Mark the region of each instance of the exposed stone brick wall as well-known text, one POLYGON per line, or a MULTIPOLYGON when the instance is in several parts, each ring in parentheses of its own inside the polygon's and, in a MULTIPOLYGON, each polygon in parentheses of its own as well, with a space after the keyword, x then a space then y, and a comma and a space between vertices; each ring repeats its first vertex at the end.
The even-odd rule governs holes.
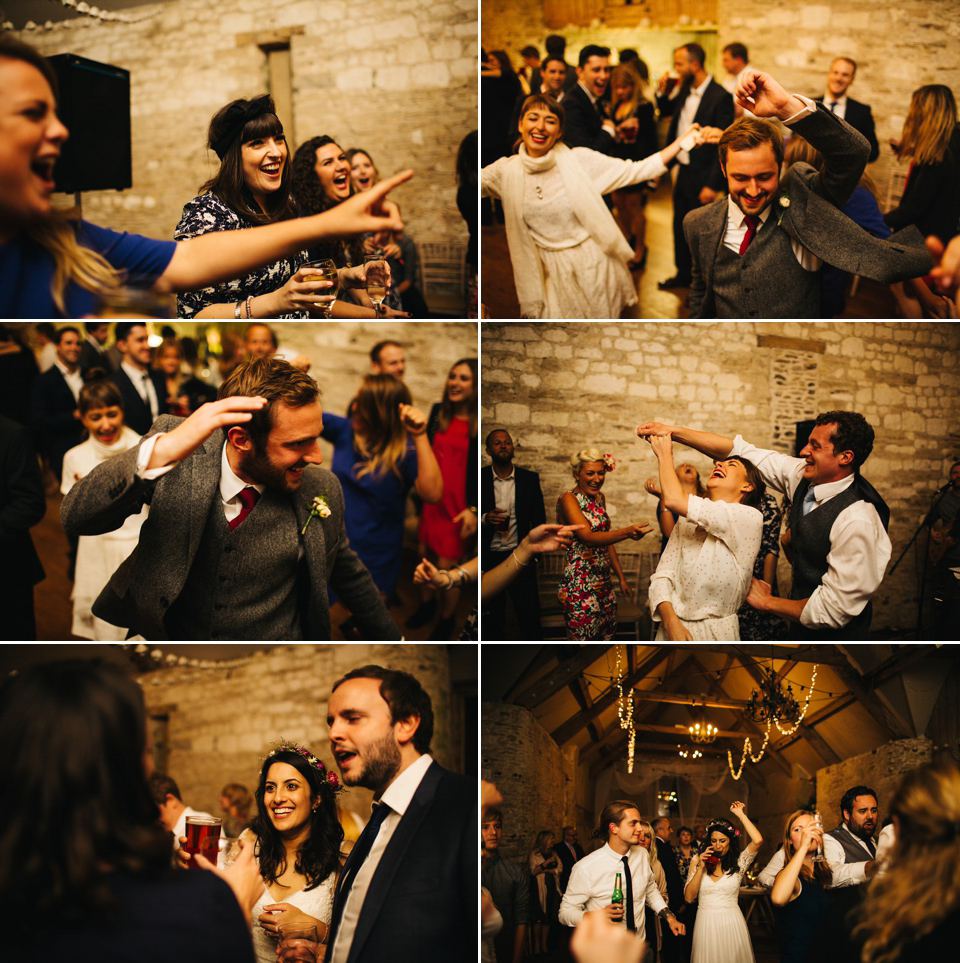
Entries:
MULTIPOLYGON (((645 479, 656 473, 656 460, 635 435, 636 424, 648 419, 744 437, 756 444, 792 450, 793 439, 785 422, 806 410, 852 409, 860 411, 876 429, 877 441, 863 472, 892 508, 890 532, 895 560, 906 545, 960 449, 955 427, 960 381, 957 371, 960 330, 951 323, 858 322, 760 323, 730 322, 621 322, 483 323, 481 332, 484 434, 495 427, 507 427, 517 445, 516 464, 539 471, 548 517, 552 518, 559 493, 572 487, 568 456, 590 444, 614 455, 619 465, 606 481, 605 493, 613 527, 655 518, 655 501, 642 489, 645 479), (811 350, 758 347, 759 335, 806 339, 811 350), (799 351, 809 362, 793 363, 788 356, 799 351)), ((874 599, 874 629, 915 625, 915 578, 912 562, 886 578, 874 599)), ((660 540, 652 536, 639 543, 621 542, 618 552, 653 552, 660 540)), ((709 460, 678 446, 677 461, 691 461, 705 478, 709 460)), ((789 584, 789 568, 781 558, 779 577, 783 592, 789 584)))
MULTIPOLYGON (((451 736, 449 663, 445 645, 370 645, 306 644, 276 647, 228 664, 211 668, 171 667, 140 676, 149 715, 168 714, 168 772, 178 783, 185 804, 220 815, 219 794, 226 782, 238 782, 255 791, 261 759, 281 738, 311 747, 329 769, 338 772, 329 745, 326 712, 332 685, 348 671, 372 663, 413 673, 431 697, 436 722, 431 754, 443 765, 457 767, 460 761, 452 757, 451 746, 458 744, 451 736)), ((367 818, 372 792, 362 789, 349 789, 340 797, 341 805, 367 818)))
POLYGON ((267 89, 267 57, 259 45, 274 35, 290 34, 294 147, 317 134, 331 134, 344 150, 357 146, 369 150, 384 177, 407 167, 415 169, 417 179, 392 194, 400 206, 412 237, 418 241, 467 241, 467 230, 456 206, 455 157, 461 139, 477 126, 476 0, 274 0, 172 0, 161 5, 136 7, 137 24, 101 23, 83 17, 55 24, 51 29, 25 31, 20 35, 47 55, 70 52, 131 71, 133 188, 124 192, 92 192, 83 196, 84 215, 103 226, 169 239, 185 205, 219 166, 215 153, 205 149, 207 127, 213 114, 232 99, 256 95, 267 89))

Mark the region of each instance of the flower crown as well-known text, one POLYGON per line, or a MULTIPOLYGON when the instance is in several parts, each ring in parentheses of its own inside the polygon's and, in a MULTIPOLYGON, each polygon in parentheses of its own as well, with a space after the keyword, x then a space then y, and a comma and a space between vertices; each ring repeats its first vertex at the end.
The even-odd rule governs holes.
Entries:
POLYGON ((269 752, 261 760, 261 767, 264 762, 282 752, 290 752, 295 753, 305 758, 310 766, 319 772, 323 780, 327 783, 334 793, 339 793, 344 790, 336 773, 327 770, 322 761, 306 747, 293 743, 288 743, 281 738, 281 743, 269 752))
POLYGON ((732 823, 725 819, 716 819, 711 821, 707 829, 708 837, 711 829, 716 828, 723 832, 729 836, 736 837, 740 837, 740 830, 735 827, 732 823))
POLYGON ((616 462, 611 453, 603 453, 602 460, 607 472, 611 472, 615 470, 616 466, 616 462))

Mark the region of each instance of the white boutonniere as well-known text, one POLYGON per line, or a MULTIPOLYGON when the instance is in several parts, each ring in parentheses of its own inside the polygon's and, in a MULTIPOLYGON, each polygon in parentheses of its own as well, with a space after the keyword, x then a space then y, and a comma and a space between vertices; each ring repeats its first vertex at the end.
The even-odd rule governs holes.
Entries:
POLYGON ((779 205, 781 209, 779 215, 777 223, 780 227, 785 212, 790 205, 790 200, 788 196, 784 195, 779 198, 779 205))
POLYGON ((327 518, 331 516, 332 512, 329 506, 325 495, 318 495, 312 501, 309 515, 301 531, 301 535, 305 535, 308 526, 313 517, 327 518))

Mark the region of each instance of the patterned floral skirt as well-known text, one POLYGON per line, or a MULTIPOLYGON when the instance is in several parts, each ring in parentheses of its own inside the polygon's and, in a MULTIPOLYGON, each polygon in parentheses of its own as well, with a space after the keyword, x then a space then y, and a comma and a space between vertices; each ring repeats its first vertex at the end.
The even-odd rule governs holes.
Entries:
POLYGON ((615 634, 617 622, 617 605, 610 563, 588 565, 586 559, 580 558, 567 565, 558 583, 558 597, 566 624, 568 637, 572 640, 611 640, 615 634))

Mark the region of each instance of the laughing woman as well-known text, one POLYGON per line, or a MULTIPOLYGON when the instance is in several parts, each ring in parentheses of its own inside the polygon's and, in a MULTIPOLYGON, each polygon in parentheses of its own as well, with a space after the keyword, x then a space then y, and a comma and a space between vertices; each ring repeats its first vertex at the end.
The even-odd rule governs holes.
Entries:
POLYGON ((326 942, 331 919, 335 884, 340 864, 340 847, 343 837, 336 797, 341 788, 336 774, 327 771, 321 761, 306 747, 285 743, 268 754, 263 763, 256 792, 257 814, 250 827, 241 837, 255 840, 255 850, 266 889, 253 908, 253 941, 258 963, 276 963, 280 928, 283 924, 304 923, 317 925, 322 942, 326 942))
MULTIPOLYGON (((224 231, 294 219, 299 215, 289 191, 290 176, 286 138, 271 98, 267 94, 253 100, 235 100, 214 114, 208 133, 208 145, 222 161, 217 174, 202 186, 200 195, 186 205, 174 236, 179 240, 218 231, 224 231)), ((327 282, 307 281, 301 266, 308 258, 304 249, 236 279, 178 297, 178 315, 183 318, 310 318, 311 308, 327 282)))
POLYGON ((747 596, 761 540, 763 519, 759 508, 765 488, 757 468, 742 458, 719 460, 707 481, 707 499, 684 492, 674 467, 671 436, 665 425, 649 424, 638 427, 638 434, 649 439, 659 463, 660 483, 664 507, 680 516, 649 586, 649 602, 654 621, 662 623, 656 637, 662 641, 706 640, 740 640, 737 611, 747 596))
MULTIPOLYGON (((659 152, 635 163, 613 158, 587 148, 569 148, 562 142, 565 109, 548 95, 533 94, 523 102, 518 129, 522 142, 518 154, 498 160, 482 170, 482 193, 502 200, 507 238, 522 316, 530 318, 618 318, 625 307, 637 301, 633 282, 626 265, 634 254, 604 203, 602 195, 660 176, 679 151, 682 137, 659 152)), ((684 136, 700 128, 696 124, 684 136)))

